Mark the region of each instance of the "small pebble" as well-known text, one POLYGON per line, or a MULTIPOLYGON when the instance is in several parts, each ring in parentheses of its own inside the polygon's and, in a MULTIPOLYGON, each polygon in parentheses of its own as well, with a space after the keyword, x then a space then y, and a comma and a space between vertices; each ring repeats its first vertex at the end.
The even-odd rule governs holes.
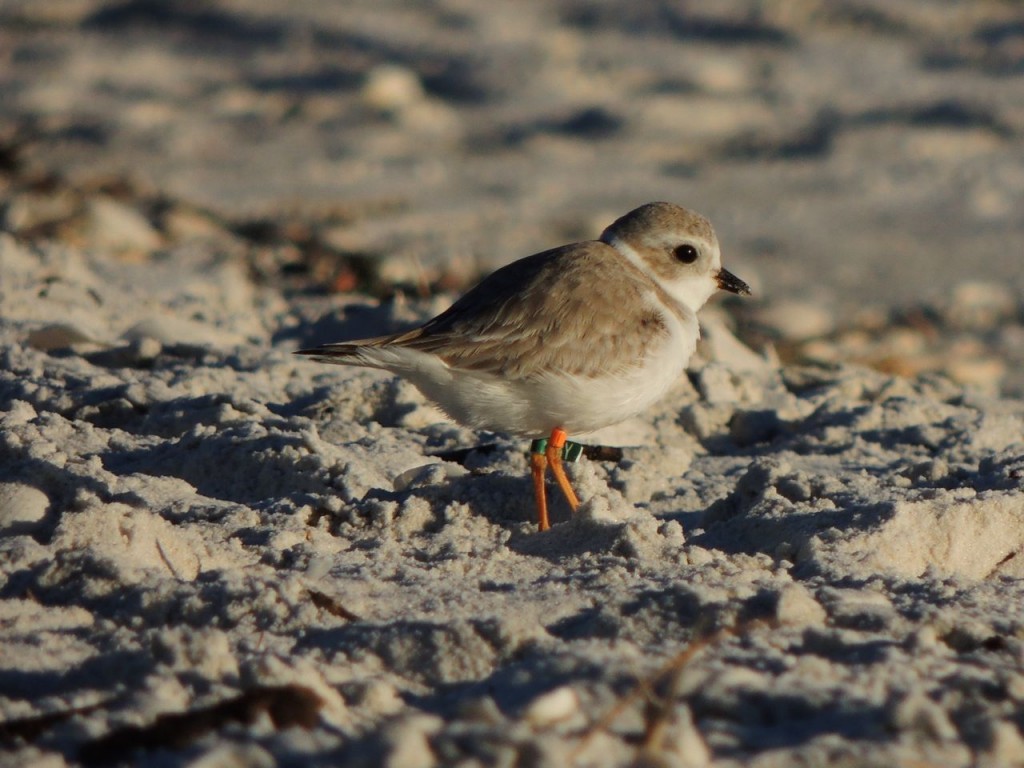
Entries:
POLYGON ((766 307, 758 313, 757 318, 759 322, 776 332, 782 338, 793 341, 802 341, 830 334, 836 327, 835 317, 829 309, 816 303, 804 300, 785 300, 777 302, 766 307))
POLYGON ((27 533, 44 519, 50 505, 50 501, 47 495, 35 487, 20 483, 0 483, 0 531, 11 534, 18 533, 27 533))
POLYGON ((530 703, 524 713, 523 719, 536 729, 542 729, 570 718, 578 712, 580 704, 578 696, 574 690, 566 686, 562 686, 539 696, 530 703))
POLYGON ((783 588, 779 595, 775 611, 775 617, 779 623, 795 626, 815 626, 823 624, 827 616, 825 609, 820 605, 806 588, 798 584, 792 584, 783 588))
POLYGON ((391 65, 382 65, 371 69, 361 92, 362 98, 367 105, 383 112, 398 112, 423 101, 425 96, 421 82, 415 72, 402 67, 391 65))
POLYGON ((118 252, 131 251, 152 251, 162 244, 161 236, 143 214, 131 207, 113 199, 104 197, 96 197, 88 200, 85 216, 76 229, 90 247, 118 252))

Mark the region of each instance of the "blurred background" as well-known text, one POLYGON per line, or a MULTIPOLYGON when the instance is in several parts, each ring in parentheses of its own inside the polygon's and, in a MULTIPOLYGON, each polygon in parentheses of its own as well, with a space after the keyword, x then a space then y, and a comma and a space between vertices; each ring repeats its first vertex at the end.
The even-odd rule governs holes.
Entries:
POLYGON ((753 285, 757 300, 727 305, 742 338, 787 362, 857 362, 909 376, 938 372, 970 385, 1017 395, 1024 393, 1022 303, 1024 276, 1024 4, 991 0, 717 2, 540 0, 354 1, 184 0, 180 2, 87 0, 0 0, 0 229, 22 239, 54 239, 124 260, 171 259, 180 248, 209 248, 247 261, 255 279, 293 291, 359 292, 381 297, 458 289, 502 263, 570 240, 592 238, 612 219, 644 201, 669 200, 696 209, 715 222, 728 268, 753 285))

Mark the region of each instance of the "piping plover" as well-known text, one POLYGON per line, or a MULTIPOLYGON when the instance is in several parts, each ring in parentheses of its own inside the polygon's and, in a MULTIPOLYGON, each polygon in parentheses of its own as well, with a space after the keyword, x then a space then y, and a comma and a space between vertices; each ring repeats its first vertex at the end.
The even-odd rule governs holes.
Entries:
POLYGON ((597 240, 570 244, 523 258, 493 272, 444 312, 419 327, 401 334, 329 344, 297 352, 324 362, 380 368, 405 377, 452 418, 465 426, 535 438, 530 455, 540 531, 549 528, 544 476, 548 465, 574 512, 579 503, 562 466, 568 433, 583 434, 623 421, 655 403, 682 374, 700 336, 696 312, 717 289, 749 296, 749 287, 721 266, 719 244, 710 223, 702 216, 672 203, 653 202, 634 209, 611 224, 597 240))

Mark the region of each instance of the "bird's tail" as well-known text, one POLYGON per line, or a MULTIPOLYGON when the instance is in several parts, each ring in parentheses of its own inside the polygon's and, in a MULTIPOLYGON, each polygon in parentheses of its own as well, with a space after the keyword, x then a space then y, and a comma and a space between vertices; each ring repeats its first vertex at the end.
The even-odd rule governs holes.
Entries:
POLYGON ((381 346, 391 340, 392 336, 383 336, 346 342, 332 343, 306 349, 298 350, 293 354, 306 356, 316 361, 333 364, 375 367, 385 367, 381 363, 379 354, 373 354, 374 349, 379 352, 381 346))

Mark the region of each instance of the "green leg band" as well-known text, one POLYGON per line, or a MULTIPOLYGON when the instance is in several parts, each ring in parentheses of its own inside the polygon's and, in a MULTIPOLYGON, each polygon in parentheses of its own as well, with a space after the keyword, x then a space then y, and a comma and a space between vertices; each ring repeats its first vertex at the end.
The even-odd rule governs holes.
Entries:
POLYGON ((562 458, 564 462, 574 463, 578 461, 582 455, 584 446, 578 443, 570 441, 567 441, 563 447, 562 452, 562 458))
MULTIPOLYGON (((564 462, 575 463, 580 459, 583 453, 584 445, 571 441, 567 441, 562 449, 562 459, 564 462)), ((530 445, 530 454, 545 454, 549 442, 549 438, 539 438, 532 441, 530 445)))

